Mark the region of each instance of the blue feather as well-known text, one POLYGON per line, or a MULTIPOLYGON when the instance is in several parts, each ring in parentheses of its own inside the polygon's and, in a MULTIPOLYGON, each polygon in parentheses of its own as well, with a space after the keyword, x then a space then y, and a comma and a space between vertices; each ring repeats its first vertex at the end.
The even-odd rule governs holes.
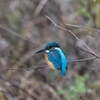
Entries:
POLYGON ((48 54, 48 58, 50 62, 52 62, 55 68, 61 70, 62 74, 62 76, 65 76, 66 74, 66 69, 68 64, 67 59, 65 55, 61 49, 60 48, 56 48, 54 49, 50 49, 48 54))

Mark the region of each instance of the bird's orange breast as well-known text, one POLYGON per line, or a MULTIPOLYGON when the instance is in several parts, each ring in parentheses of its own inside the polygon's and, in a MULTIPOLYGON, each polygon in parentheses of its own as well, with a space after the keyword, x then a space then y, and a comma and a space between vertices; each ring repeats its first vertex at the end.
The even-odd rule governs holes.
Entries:
POLYGON ((48 60, 47 54, 45 54, 45 58, 48 65, 51 69, 55 69, 54 65, 53 64, 53 63, 48 60))

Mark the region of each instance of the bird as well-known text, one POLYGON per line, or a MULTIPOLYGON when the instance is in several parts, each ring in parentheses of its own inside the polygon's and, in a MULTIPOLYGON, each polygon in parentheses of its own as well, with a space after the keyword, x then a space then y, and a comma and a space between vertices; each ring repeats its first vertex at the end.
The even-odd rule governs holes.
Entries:
POLYGON ((61 71, 62 76, 66 76, 66 72, 68 64, 68 61, 66 56, 62 49, 60 47, 58 43, 54 41, 51 41, 47 43, 44 48, 41 49, 35 52, 35 55, 37 53, 44 52, 45 56, 45 61, 46 59, 47 64, 51 69, 56 70, 56 69, 61 71))

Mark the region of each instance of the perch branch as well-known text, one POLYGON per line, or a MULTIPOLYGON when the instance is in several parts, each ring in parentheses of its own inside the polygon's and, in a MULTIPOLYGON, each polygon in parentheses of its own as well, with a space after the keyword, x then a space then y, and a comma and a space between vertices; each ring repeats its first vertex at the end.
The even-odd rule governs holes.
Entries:
POLYGON ((72 63, 79 62, 88 61, 98 58, 96 57, 91 57, 89 58, 76 60, 68 61, 68 63, 72 63))
POLYGON ((30 68, 4 68, 7 70, 14 70, 25 71, 36 70, 34 69, 40 68, 47 67, 47 65, 44 65, 40 66, 33 66, 30 68))
MULTIPOLYGON (((50 17, 46 16, 55 26, 70 33, 75 37, 75 39, 79 41, 84 44, 84 46, 90 51, 84 51, 91 54, 95 56, 96 57, 94 57, 83 59, 78 60, 68 61, 69 63, 80 62, 92 60, 98 58, 100 58, 100 56, 96 54, 95 55, 95 51, 94 53, 92 49, 90 49, 89 45, 88 47, 86 43, 85 43, 76 36, 72 31, 62 27, 56 24, 50 17)), ((26 69, 18 68, 19 66, 23 64, 23 62, 24 62, 32 56, 34 55, 34 51, 36 50, 32 50, 32 51, 22 57, 14 66, 14 68, 5 68, 8 70, 26 70, 26 71, 34 69, 39 68, 39 66, 35 66, 36 67, 32 68, 34 67, 26 69)), ((23 37, 17 33, 10 29, 4 26, 0 25, 0 29, 1 28, 14 35, 25 40, 29 42, 32 42, 28 40, 23 37)), ((44 67, 42 66, 40 66, 40 67, 44 67)))

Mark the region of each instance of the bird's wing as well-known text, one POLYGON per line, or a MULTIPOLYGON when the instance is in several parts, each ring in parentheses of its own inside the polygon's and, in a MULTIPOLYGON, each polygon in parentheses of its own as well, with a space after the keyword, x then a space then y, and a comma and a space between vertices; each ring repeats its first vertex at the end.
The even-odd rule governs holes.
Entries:
POLYGON ((61 70, 62 76, 65 76, 66 74, 66 69, 68 64, 67 59, 65 55, 61 49, 60 48, 56 48, 56 50, 54 50, 48 53, 48 58, 50 62, 52 62, 55 68, 61 70))
POLYGON ((57 52, 54 50, 55 51, 51 51, 48 55, 48 58, 50 62, 52 62, 55 68, 57 69, 61 69, 61 56, 59 52, 57 52))

